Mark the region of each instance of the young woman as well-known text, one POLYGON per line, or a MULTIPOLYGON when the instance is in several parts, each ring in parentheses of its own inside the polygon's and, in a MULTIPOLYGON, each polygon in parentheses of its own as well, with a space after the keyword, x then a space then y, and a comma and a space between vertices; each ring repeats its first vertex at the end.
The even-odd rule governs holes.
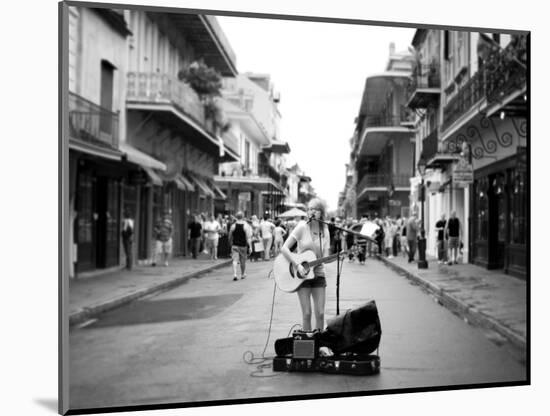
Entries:
MULTIPOLYGON (((330 248, 330 237, 327 225, 318 221, 325 219, 326 208, 323 202, 319 199, 315 198, 310 201, 308 205, 308 217, 312 219, 309 221, 300 221, 290 234, 281 249, 281 253, 296 267, 299 273, 304 273, 303 266, 298 264, 293 253, 291 253, 290 248, 297 243, 297 253, 301 253, 307 250, 311 250, 316 254, 317 258, 328 256, 330 248)), ((312 312, 311 300, 313 302, 313 310, 315 318, 315 328, 324 330, 324 318, 326 287, 325 269, 323 263, 313 268, 314 278, 303 282, 297 291, 302 314, 302 329, 309 332, 312 328, 311 322, 312 312)))

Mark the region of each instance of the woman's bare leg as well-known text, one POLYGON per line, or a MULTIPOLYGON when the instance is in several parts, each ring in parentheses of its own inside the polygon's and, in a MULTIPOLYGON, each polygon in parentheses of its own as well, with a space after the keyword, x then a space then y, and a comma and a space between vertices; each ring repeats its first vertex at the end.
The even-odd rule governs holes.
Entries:
POLYGON ((312 288, 306 288, 300 287, 297 291, 298 296, 302 313, 302 329, 305 331, 311 331, 311 318, 312 314, 310 296, 312 292, 312 288))
POLYGON ((316 329, 324 330, 324 314, 326 298, 326 287, 317 287, 311 289, 312 291, 313 304, 315 319, 316 329))

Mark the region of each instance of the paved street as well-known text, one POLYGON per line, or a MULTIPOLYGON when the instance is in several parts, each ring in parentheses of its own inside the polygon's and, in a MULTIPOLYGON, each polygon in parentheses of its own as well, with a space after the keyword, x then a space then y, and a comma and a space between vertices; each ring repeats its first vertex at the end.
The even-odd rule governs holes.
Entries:
MULTIPOLYGON (((366 377, 294 373, 273 373, 271 368, 258 368, 258 364, 246 364, 242 357, 249 351, 260 358, 267 341, 274 291, 274 280, 267 278, 273 262, 250 263, 247 279, 233 282, 229 265, 212 271, 165 292, 147 297, 106 313, 93 323, 83 327, 72 327, 70 335, 70 408, 75 409, 93 407, 202 401, 389 389, 519 381, 526 380, 526 370, 519 357, 492 333, 473 327, 438 303, 422 289, 377 260, 369 260, 365 266, 346 262, 342 270, 340 294, 340 312, 360 305, 371 298, 377 301, 383 333, 379 352, 382 366, 380 375, 366 377)), ((275 339, 287 336, 293 325, 300 322, 300 312, 296 295, 276 291, 271 332, 264 357, 273 357, 275 339)), ((336 262, 327 266, 329 271, 326 315, 328 320, 336 314, 336 262)))

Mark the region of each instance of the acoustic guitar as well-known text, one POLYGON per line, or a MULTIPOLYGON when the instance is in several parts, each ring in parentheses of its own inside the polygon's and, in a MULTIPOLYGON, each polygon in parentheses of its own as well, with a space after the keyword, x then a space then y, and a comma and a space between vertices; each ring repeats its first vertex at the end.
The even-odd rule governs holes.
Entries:
POLYGON ((285 292, 291 293, 296 291, 304 281, 313 279, 315 277, 313 273, 313 268, 318 265, 324 263, 328 263, 333 261, 343 254, 343 252, 338 253, 317 259, 315 254, 312 250, 307 250, 299 254, 293 254, 297 263, 302 265, 305 270, 305 274, 303 275, 298 272, 295 267, 283 254, 279 254, 274 261, 273 272, 276 284, 279 289, 285 292))

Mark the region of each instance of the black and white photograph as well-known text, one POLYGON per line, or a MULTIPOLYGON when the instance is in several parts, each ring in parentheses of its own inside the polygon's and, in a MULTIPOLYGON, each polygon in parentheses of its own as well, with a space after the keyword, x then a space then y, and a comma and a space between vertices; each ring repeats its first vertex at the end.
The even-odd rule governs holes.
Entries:
MULTIPOLYGON (((450 9, 428 19, 387 13, 348 13, 325 9, 249 7, 191 2, 104 3, 63 1, 48 7, 57 7, 57 99, 58 141, 50 143, 57 170, 58 251, 49 253, 59 270, 50 279, 48 306, 57 307, 57 354, 58 373, 50 378, 58 397, 34 396, 35 405, 52 413, 202 414, 229 411, 333 414, 342 411, 382 412, 401 400, 396 412, 470 414, 536 409, 527 403, 534 381, 531 296, 544 274, 532 268, 533 159, 540 136, 532 140, 532 95, 540 94, 532 80, 534 32, 528 21, 444 18, 450 9)), ((40 210, 40 199, 30 203, 35 213, 19 218, 32 224, 40 210)), ((37 350, 42 342, 37 336, 32 342, 37 350)))

